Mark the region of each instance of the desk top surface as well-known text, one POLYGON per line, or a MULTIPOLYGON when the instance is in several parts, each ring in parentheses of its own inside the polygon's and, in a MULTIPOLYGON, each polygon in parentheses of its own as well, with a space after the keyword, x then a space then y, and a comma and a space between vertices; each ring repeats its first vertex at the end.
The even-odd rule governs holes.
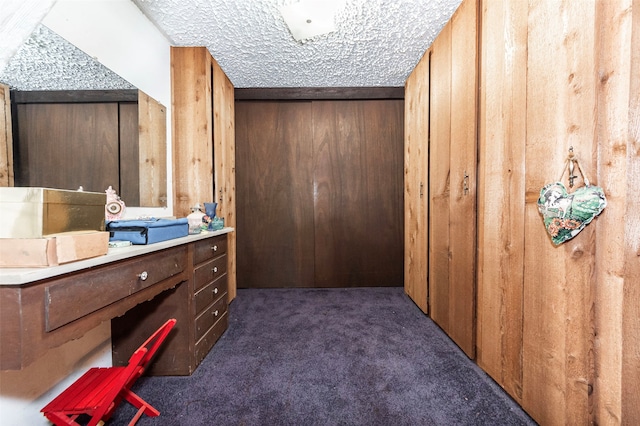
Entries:
POLYGON ((108 253, 105 255, 55 266, 38 268, 0 268, 0 286, 11 286, 28 284, 34 282, 73 272, 118 261, 137 256, 142 255, 188 243, 232 232, 233 228, 228 227, 217 231, 207 231, 200 234, 177 238, 147 245, 135 245, 118 248, 109 248, 108 253))

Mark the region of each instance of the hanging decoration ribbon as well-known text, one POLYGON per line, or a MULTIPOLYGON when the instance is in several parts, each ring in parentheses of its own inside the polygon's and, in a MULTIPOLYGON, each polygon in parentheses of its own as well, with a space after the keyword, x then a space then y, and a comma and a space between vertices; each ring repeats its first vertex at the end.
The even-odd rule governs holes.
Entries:
POLYGON ((547 231, 554 245, 558 245, 573 238, 604 210, 607 203, 603 188, 591 185, 578 160, 575 156, 571 146, 559 181, 545 185, 540 192, 540 196, 537 203, 547 231), (575 180, 578 176, 574 175, 576 165, 582 177, 584 186, 578 188, 570 194, 562 182, 564 175, 568 171, 569 188, 573 188, 575 180))

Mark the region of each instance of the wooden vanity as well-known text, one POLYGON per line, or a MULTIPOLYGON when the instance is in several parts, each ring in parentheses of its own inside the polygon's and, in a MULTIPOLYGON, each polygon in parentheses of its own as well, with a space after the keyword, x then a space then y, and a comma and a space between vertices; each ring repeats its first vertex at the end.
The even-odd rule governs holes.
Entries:
POLYGON ((125 362, 137 346, 168 318, 177 317, 178 323, 158 354, 149 373, 160 375, 190 375, 226 329, 228 324, 227 239, 232 227, 218 231, 179 238, 150 245, 109 249, 108 255, 48 268, 0 268, 0 370, 18 370, 24 368, 48 350, 80 337, 104 321, 111 320, 114 365, 125 362))

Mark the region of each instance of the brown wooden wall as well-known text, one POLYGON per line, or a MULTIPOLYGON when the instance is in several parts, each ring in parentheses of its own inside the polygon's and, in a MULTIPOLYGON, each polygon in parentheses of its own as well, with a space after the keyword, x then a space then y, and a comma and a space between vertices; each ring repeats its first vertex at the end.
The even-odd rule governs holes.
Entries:
POLYGON ((10 89, 8 85, 0 84, 0 187, 8 187, 14 185, 13 156, 13 147, 12 124, 10 98, 10 89))
MULTIPOLYGON (((640 48, 640 0, 561 2, 554 0, 535 0, 527 3, 497 0, 483 0, 481 4, 478 164, 477 362, 541 424, 639 424, 640 416, 640 200, 636 192, 640 181, 640 48), (571 145, 592 183, 603 187, 609 203, 604 212, 575 238, 556 248, 547 236, 536 203, 542 186, 559 178, 571 145)), ((431 76, 431 94, 437 93, 436 80, 431 76)), ((406 89, 418 86, 413 75, 406 89)))
POLYGON ((403 283, 402 200, 402 180, 403 100, 315 100, 311 101, 236 101, 238 225, 238 285, 244 287, 312 287, 399 286, 403 283))
MULTIPOLYGON (((172 91, 172 115, 174 216, 185 217, 196 204, 202 205, 206 202, 218 202, 217 215, 224 218, 226 227, 236 228, 235 174, 235 156, 234 87, 226 75, 205 47, 171 47, 172 91)), ((228 235, 228 284, 229 300, 234 300, 236 293, 236 234, 233 232, 228 235)))
POLYGON ((541 0, 529 2, 528 8, 508 2, 488 1, 483 8, 480 163, 480 216, 478 316, 478 363, 511 392, 540 424, 586 424, 591 421, 601 424, 635 424, 639 418, 637 381, 640 364, 638 348, 638 316, 625 318, 625 313, 637 312, 639 299, 632 296, 639 282, 637 248, 640 222, 637 211, 631 214, 629 202, 635 197, 627 183, 638 182, 638 152, 633 120, 632 82, 638 78, 637 54, 634 69, 631 36, 638 28, 638 1, 631 12, 631 2, 563 2, 541 0), (555 248, 544 231, 536 203, 541 186, 558 179, 571 145, 592 182, 603 187, 610 202, 604 213, 574 239, 555 248), (636 251, 635 260, 627 254, 636 251))

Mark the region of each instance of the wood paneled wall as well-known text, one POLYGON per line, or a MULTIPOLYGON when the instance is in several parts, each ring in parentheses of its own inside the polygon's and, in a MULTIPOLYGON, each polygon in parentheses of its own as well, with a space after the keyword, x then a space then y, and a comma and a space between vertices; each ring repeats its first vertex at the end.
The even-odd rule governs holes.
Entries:
POLYGON ((143 92, 139 90, 138 101, 138 119, 139 137, 138 141, 139 177, 140 181, 139 186, 143 189, 140 193, 140 206, 167 206, 167 173, 166 136, 167 124, 166 107, 143 92))
MULTIPOLYGON (((524 3, 505 0, 485 0, 481 2, 478 170, 477 362, 540 424, 640 424, 640 198, 637 194, 640 183, 640 0, 561 2, 554 0, 532 0, 524 3), (604 212, 576 237, 557 248, 550 242, 536 204, 542 186, 559 178, 571 145, 592 183, 603 187, 609 203, 604 212)), ((412 75, 407 83, 406 99, 418 99, 419 77, 412 75)), ((441 78, 431 74, 431 96, 437 96, 441 78)), ((407 134, 407 146, 415 148, 413 134, 407 134)), ((406 115, 422 114, 418 108, 406 115)), ((408 123, 418 122, 413 115, 408 123)))
MULTIPOLYGON (((188 215, 192 206, 214 201, 218 202, 217 215, 224 218, 226 227, 236 227, 235 185, 235 118, 234 87, 226 75, 205 47, 171 47, 172 108, 174 215, 182 218, 188 215)), ((236 236, 234 232, 228 235, 228 284, 229 300, 234 299, 236 294, 236 236)))
POLYGON ((507 389, 540 424, 637 424, 638 415, 638 374, 640 367, 638 333, 638 245, 640 230, 636 197, 632 191, 638 180, 637 110, 638 74, 637 52, 632 49, 632 34, 638 31, 638 2, 624 1, 559 2, 551 0, 535 0, 525 4, 502 1, 483 1, 480 125, 478 324, 478 364, 507 389), (592 182, 603 187, 610 203, 603 214, 573 239, 558 247, 553 246, 545 232, 536 204, 541 186, 558 179, 571 145, 592 182))
POLYGON ((357 100, 237 101, 237 125, 239 286, 244 287, 341 287, 402 285, 403 227, 402 178, 403 100, 357 100))
POLYGON ((9 187, 14 185, 13 162, 13 143, 10 98, 10 89, 8 85, 0 84, 0 187, 9 187))
POLYGON ((404 268, 405 292, 417 305, 424 313, 428 313, 428 219, 427 215, 429 147, 428 141, 429 133, 429 96, 430 92, 429 69, 429 57, 422 58, 406 81, 405 88, 405 112, 404 127, 405 131, 404 168, 404 268))

